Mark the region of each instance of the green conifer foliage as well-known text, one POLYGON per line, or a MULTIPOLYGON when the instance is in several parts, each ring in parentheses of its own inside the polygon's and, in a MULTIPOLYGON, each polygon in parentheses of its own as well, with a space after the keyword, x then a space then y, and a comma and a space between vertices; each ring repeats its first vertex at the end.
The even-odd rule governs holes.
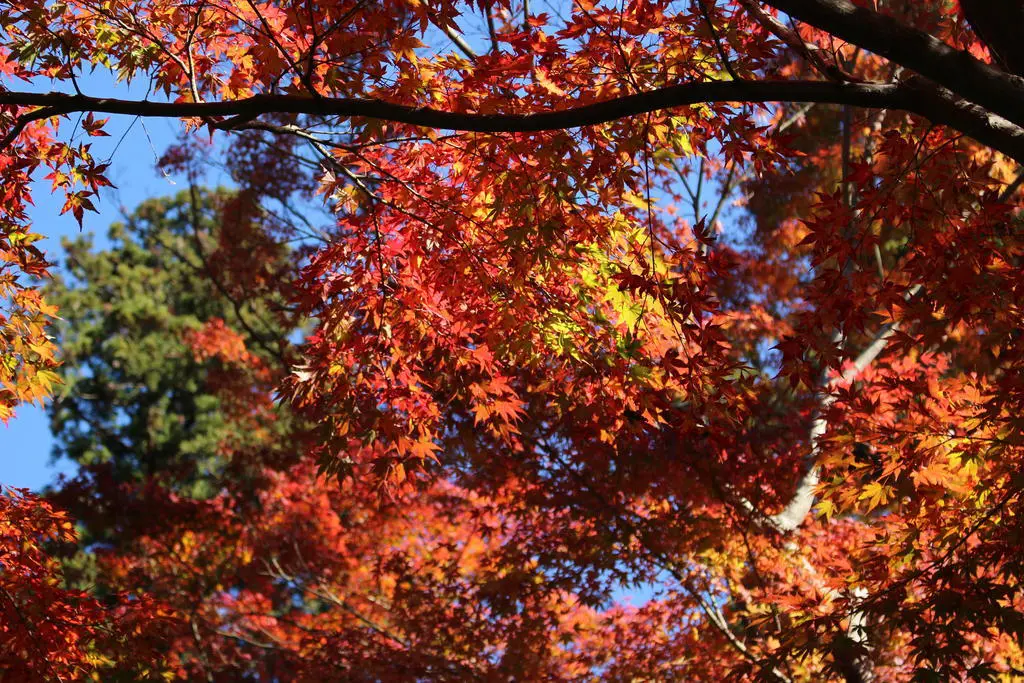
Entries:
POLYGON ((224 394, 216 388, 217 358, 198 359, 188 339, 205 325, 218 319, 244 336, 249 347, 271 368, 284 363, 295 322, 278 290, 292 259, 284 248, 266 243, 247 250, 252 259, 225 268, 224 250, 232 249, 231 260, 247 248, 244 235, 266 235, 265 230, 246 230, 246 225, 262 219, 255 206, 233 192, 192 190, 170 198, 148 200, 109 230, 110 248, 95 252, 90 236, 66 241, 66 275, 50 284, 48 296, 59 308, 61 323, 57 330, 63 363, 60 373, 65 384, 51 407, 51 425, 57 441, 54 456, 65 456, 82 466, 107 465, 102 469, 118 483, 155 478, 178 494, 202 498, 214 494, 230 453, 240 450, 251 435, 237 429, 223 413, 224 394))

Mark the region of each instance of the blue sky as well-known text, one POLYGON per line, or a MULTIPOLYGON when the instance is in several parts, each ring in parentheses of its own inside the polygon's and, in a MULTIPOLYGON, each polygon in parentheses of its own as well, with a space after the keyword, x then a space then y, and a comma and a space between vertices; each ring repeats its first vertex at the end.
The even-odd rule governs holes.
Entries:
MULTIPOLYGON (((108 176, 117 188, 105 190, 96 206, 100 213, 86 213, 82 232, 96 234, 96 246, 103 247, 108 226, 120 219, 122 206, 130 209, 148 197, 167 195, 183 189, 174 185, 174 180, 159 173, 155 167, 157 156, 176 139, 180 125, 177 121, 152 119, 133 121, 133 117, 112 117, 107 129, 110 137, 92 138, 94 157, 102 159, 112 155, 108 176)), ((0 485, 25 487, 37 490, 54 481, 59 473, 72 473, 71 462, 51 464, 52 439, 45 410, 36 406, 22 406, 6 427, 0 424, 0 485)), ((31 214, 36 230, 47 238, 37 245, 45 251, 53 263, 62 261, 61 237, 78 235, 78 225, 70 215, 58 216, 64 198, 51 192, 50 182, 39 179, 33 187, 34 208, 31 214)), ((97 76, 82 79, 83 90, 88 94, 125 97, 141 93, 141 88, 116 85, 97 76)), ((71 131, 71 124, 64 123, 62 131, 71 131)))

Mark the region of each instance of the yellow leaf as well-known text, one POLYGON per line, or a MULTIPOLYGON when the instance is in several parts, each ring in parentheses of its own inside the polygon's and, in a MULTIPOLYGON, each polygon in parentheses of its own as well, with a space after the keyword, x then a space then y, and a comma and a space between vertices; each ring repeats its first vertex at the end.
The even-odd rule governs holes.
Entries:
POLYGON ((646 211, 650 208, 650 204, 642 197, 632 192, 628 191, 623 194, 623 198, 638 209, 646 211))
POLYGON ((567 94, 559 86, 549 79, 545 70, 539 69, 535 69, 535 76, 537 83, 553 94, 564 98, 567 94))
POLYGON ((867 499, 867 511, 869 512, 881 504, 885 504, 891 498, 891 488, 878 482, 870 482, 864 489, 857 500, 862 500, 867 499))

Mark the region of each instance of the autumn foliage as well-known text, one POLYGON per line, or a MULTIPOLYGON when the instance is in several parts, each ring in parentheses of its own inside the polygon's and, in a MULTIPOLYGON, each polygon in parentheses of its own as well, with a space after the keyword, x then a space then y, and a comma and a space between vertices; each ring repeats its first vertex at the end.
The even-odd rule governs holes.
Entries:
POLYGON ((0 671, 13 677, 221 680, 1014 680, 1023 675, 1024 324, 1019 162, 1024 161, 1024 93, 1019 47, 1001 26, 1021 16, 1013 1, 724 0, 537 3, 390 0, 374 2, 0 0, 0 416, 60 391, 50 410, 60 450, 80 464, 79 474, 43 499, 15 491, 0 499, 0 671), (95 205, 111 162, 95 157, 89 138, 120 134, 118 115, 182 118, 182 139, 160 162, 190 183, 184 195, 141 206, 102 254, 70 245, 67 279, 39 289, 50 268, 27 217, 31 180, 45 180, 79 222, 95 205), (91 93, 82 76, 97 69, 149 87, 145 99, 91 93), (200 189, 210 156, 232 179, 230 192, 200 189))

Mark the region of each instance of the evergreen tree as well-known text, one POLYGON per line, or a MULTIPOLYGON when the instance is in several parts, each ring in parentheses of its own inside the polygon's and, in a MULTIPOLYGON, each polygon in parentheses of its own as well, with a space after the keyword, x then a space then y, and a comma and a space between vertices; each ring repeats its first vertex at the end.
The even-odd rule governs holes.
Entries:
POLYGON ((288 337, 296 324, 272 278, 287 279, 288 250, 266 242, 251 250, 249 262, 222 269, 224 251, 245 252, 244 223, 259 219, 254 206, 247 206, 245 198, 228 192, 192 190, 170 198, 148 200, 109 229, 110 248, 95 252, 91 236, 66 241, 66 274, 49 285, 47 295, 58 307, 61 320, 56 337, 63 350, 60 374, 65 386, 51 406, 51 427, 56 439, 55 454, 123 482, 155 478, 178 494, 202 498, 213 494, 226 465, 224 442, 237 448, 252 437, 224 418, 224 394, 217 389, 217 357, 198 358, 190 342, 213 320, 241 333, 247 345, 267 366, 281 366, 289 347, 288 337))

